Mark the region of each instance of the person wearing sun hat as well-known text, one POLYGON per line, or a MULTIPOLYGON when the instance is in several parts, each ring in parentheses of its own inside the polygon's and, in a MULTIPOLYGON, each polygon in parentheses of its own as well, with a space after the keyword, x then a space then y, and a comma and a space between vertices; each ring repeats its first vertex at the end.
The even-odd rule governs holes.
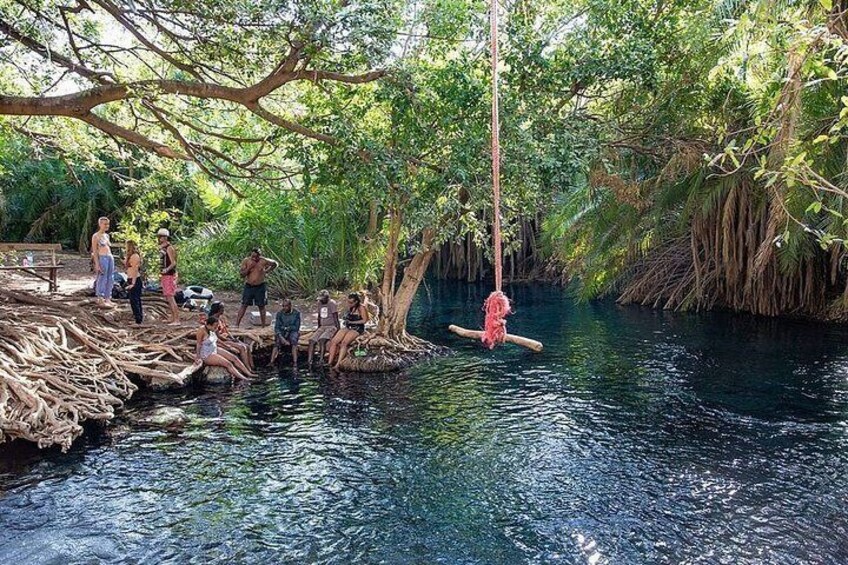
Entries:
POLYGON ((179 310, 175 299, 177 280, 177 253, 174 247, 170 242, 170 234, 169 230, 165 228, 160 228, 157 233, 157 237, 159 245, 160 261, 160 281, 163 294, 168 304, 170 312, 170 317, 167 323, 172 324, 179 324, 179 310))

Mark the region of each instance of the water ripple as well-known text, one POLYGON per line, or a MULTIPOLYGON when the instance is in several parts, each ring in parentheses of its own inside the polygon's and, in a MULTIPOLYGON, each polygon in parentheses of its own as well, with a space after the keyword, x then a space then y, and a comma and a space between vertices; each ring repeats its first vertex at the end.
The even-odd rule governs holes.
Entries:
POLYGON ((132 410, 141 412, 156 404, 180 404, 192 419, 182 432, 173 433, 132 425, 112 439, 92 437, 66 455, 7 452, 0 466, 0 563, 183 563, 296 562, 347 563, 836 563, 848 561, 848 358, 844 332, 737 317, 672 315, 605 304, 577 306, 541 286, 513 290, 522 306, 515 330, 544 338, 548 349, 539 356, 506 347, 489 354, 472 343, 443 335, 442 327, 477 308, 478 293, 441 284, 430 290, 436 306, 419 303, 411 318, 419 333, 454 347, 458 354, 434 360, 399 375, 269 374, 247 389, 190 391, 181 396, 152 394, 141 397, 132 410))

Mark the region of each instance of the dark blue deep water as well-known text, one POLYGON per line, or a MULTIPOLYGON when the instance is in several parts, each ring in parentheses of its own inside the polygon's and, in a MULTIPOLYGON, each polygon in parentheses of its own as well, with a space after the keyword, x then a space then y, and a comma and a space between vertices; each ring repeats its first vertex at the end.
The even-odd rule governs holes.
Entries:
POLYGON ((415 333, 455 349, 456 353, 393 376, 274 374, 246 388, 196 390, 178 394, 140 395, 129 411, 141 413, 155 405, 180 405, 192 419, 183 431, 173 434, 127 422, 108 434, 90 434, 67 454, 4 450, 0 467, 0 563, 494 563, 848 563, 848 331, 831 326, 721 314, 673 314, 609 303, 575 304, 557 289, 529 285, 509 290, 519 306, 510 329, 546 342, 542 355, 505 347, 491 353, 443 331, 448 323, 477 327, 485 288, 442 283, 422 291, 410 324, 415 333))

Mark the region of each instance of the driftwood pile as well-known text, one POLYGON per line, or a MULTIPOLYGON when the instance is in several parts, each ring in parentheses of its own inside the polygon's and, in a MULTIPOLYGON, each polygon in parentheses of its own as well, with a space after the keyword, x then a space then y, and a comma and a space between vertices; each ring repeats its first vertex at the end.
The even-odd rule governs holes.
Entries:
POLYGON ((135 328, 127 309, 99 310, 87 301, 74 299, 50 300, 26 293, 0 290, 0 442, 18 438, 33 442, 42 448, 57 445, 65 451, 82 432, 82 423, 87 420, 106 421, 113 418, 116 410, 138 389, 130 377, 135 377, 146 385, 159 388, 184 385, 193 372, 195 325, 167 326, 154 322, 164 318, 164 302, 155 298, 145 300, 146 316, 154 321, 150 327, 135 328))
MULTIPOLYGON (((84 421, 109 421, 137 389, 136 383, 155 389, 185 387, 200 370, 195 363, 195 334, 200 316, 196 313, 183 313, 183 326, 169 326, 160 322, 167 318, 165 301, 160 297, 144 297, 146 325, 139 328, 133 323, 129 308, 98 309, 89 298, 80 296, 49 299, 23 292, 0 290, 0 443, 14 439, 21 439, 35 443, 40 447, 60 446, 64 451, 82 434, 84 421)), ((445 350, 408 334, 394 341, 368 331, 352 343, 350 354, 340 368, 344 371, 379 373, 401 369, 419 359, 445 350), (364 356, 357 355, 356 350, 367 352, 364 356)), ((246 330, 230 328, 231 335, 266 351, 273 345, 273 329, 267 326, 246 330)), ((222 369, 205 376, 208 380, 227 381, 222 369)), ((306 350, 311 330, 305 329, 301 334, 300 350, 306 350)))

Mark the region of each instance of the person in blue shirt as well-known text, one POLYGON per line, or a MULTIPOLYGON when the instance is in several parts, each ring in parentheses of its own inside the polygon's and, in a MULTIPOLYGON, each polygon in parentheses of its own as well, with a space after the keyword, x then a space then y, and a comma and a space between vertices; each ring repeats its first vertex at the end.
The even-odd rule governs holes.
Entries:
POLYGON ((291 300, 284 298, 281 309, 276 315, 274 328, 275 336, 275 346, 272 352, 270 363, 272 366, 284 347, 290 347, 293 360, 293 365, 296 369, 298 360, 298 344, 300 335, 301 319, 301 315, 299 311, 293 308, 291 300))

